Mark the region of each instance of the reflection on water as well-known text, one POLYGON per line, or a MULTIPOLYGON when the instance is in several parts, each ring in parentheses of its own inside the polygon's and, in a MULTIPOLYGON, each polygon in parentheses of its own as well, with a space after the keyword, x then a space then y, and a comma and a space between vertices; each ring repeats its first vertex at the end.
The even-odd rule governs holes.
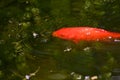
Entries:
POLYGON ((39 72, 37 73, 35 77, 39 79, 46 80, 65 80, 63 79, 70 80, 91 80, 96 80, 110 79, 111 74, 112 76, 112 71, 117 68, 120 68, 119 63, 120 59, 119 58, 120 43, 110 43, 92 42, 81 42, 77 45, 73 43, 64 41, 60 41, 57 40, 53 42, 55 43, 41 44, 37 50, 33 50, 31 54, 33 58, 28 61, 33 61, 33 64, 30 65, 35 66, 40 66, 39 72))

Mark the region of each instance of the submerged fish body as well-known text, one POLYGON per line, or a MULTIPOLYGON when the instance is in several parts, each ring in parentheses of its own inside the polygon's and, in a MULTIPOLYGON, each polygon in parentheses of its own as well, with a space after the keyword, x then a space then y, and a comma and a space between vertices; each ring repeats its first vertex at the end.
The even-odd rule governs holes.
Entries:
POLYGON ((78 43, 80 41, 101 41, 105 42, 114 41, 120 41, 120 33, 112 32, 102 29, 98 28, 86 27, 71 27, 67 28, 62 28, 53 32, 52 35, 55 37, 62 38, 60 39, 70 40, 76 43, 78 43))

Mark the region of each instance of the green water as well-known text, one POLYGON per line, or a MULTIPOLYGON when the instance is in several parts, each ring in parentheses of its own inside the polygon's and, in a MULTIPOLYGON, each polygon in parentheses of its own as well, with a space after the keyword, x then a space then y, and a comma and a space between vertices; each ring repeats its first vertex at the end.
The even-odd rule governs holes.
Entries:
POLYGON ((120 32, 120 5, 119 0, 93 0, 95 1, 89 0, 28 0, 30 1, 24 0, 10 0, 6 1, 2 0, 0 2, 0 80, 87 80, 88 77, 97 77, 97 80, 110 80, 111 76, 116 75, 120 75, 120 58, 119 60, 120 52, 120 42, 102 43, 104 42, 88 42, 82 41, 78 43, 80 44, 75 44, 71 41, 67 41, 52 37, 51 33, 57 29, 64 27, 77 26, 88 26, 100 28, 103 28, 107 30, 116 32, 120 32))

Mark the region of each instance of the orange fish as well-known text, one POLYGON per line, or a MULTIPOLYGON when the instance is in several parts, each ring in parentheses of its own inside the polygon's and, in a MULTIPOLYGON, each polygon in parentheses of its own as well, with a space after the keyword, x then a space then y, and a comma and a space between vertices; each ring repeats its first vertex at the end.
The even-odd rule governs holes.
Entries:
POLYGON ((67 28, 62 28, 58 30, 53 32, 52 35, 55 37, 62 38, 60 39, 70 40, 76 43, 78 43, 80 41, 95 41, 110 42, 115 41, 116 43, 116 41, 120 42, 120 33, 112 32, 102 29, 89 27, 71 27, 67 28))

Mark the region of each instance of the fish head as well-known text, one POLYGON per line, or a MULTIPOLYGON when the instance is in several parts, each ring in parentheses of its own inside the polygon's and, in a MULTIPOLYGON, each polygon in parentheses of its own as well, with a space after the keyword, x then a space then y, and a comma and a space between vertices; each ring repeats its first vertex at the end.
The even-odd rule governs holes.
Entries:
POLYGON ((52 33, 52 36, 55 37, 62 39, 69 40, 71 40, 74 36, 75 35, 71 34, 70 30, 67 28, 62 28, 58 30, 57 30, 52 33))

